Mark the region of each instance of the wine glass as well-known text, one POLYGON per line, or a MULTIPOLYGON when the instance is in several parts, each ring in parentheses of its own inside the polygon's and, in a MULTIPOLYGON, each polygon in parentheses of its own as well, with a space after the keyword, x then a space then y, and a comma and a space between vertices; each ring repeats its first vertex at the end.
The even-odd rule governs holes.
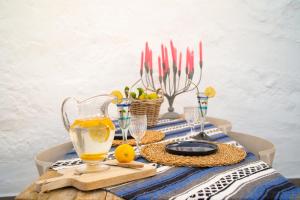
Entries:
POLYGON ((138 152, 138 155, 140 152, 140 143, 145 134, 145 132, 147 129, 147 119, 146 115, 132 115, 131 118, 130 130, 131 136, 135 138, 138 152))
POLYGON ((130 109, 131 103, 130 99, 126 98, 124 98, 121 100, 122 101, 117 103, 118 113, 119 115, 118 120, 119 126, 122 132, 123 142, 127 142, 127 136, 130 123, 131 119, 130 115, 130 109))
POLYGON ((199 106, 198 111, 200 114, 200 121, 201 125, 200 129, 200 133, 192 137, 193 139, 200 140, 210 140, 210 138, 204 131, 204 126, 206 119, 208 104, 208 96, 207 96, 203 93, 199 93, 197 96, 197 98, 199 106))
POLYGON ((194 107, 190 106, 188 107, 184 107, 184 115, 185 119, 187 122, 191 130, 190 133, 192 136, 194 132, 194 127, 196 122, 199 120, 199 109, 198 107, 194 107))

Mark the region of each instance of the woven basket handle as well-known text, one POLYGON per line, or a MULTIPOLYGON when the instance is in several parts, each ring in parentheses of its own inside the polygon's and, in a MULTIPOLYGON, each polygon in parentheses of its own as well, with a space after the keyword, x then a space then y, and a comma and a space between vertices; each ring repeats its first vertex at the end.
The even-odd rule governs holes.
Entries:
MULTIPOLYGON (((160 88, 159 88, 155 91, 147 87, 143 84, 143 85, 145 89, 145 91, 147 91, 156 92, 156 94, 160 97, 158 98, 163 98, 164 94, 163 96, 163 90, 160 88)), ((132 88, 133 88, 140 82, 142 82, 143 83, 141 78, 139 79, 135 82, 134 83, 134 84, 130 86, 129 91, 129 98, 130 100, 134 100, 130 95, 130 94, 132 90, 132 88)))

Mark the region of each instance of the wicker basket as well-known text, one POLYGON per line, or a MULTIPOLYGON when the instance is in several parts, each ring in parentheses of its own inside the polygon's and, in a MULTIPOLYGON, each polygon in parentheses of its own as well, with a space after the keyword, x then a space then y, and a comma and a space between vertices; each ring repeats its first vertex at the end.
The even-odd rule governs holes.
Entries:
POLYGON ((146 115, 147 117, 147 126, 149 127, 154 126, 156 125, 158 121, 161 104, 163 103, 163 97, 158 97, 160 98, 149 100, 142 100, 132 99, 131 106, 131 113, 135 115, 146 115))

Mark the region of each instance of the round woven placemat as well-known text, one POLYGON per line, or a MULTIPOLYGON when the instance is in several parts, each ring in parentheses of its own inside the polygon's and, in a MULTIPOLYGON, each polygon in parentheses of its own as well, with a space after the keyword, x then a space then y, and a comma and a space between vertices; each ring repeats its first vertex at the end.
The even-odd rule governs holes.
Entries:
MULTIPOLYGON (((141 142, 142 145, 147 144, 148 144, 161 141, 165 136, 164 132, 158 131, 147 130, 141 142)), ((123 144, 123 140, 114 140, 112 145, 115 146, 117 146, 123 144)), ((134 146, 135 145, 136 145, 135 139, 128 139, 126 143, 134 146)))
POLYGON ((237 163, 241 161, 246 157, 246 153, 243 149, 235 147, 231 145, 225 144, 218 144, 218 151, 214 154, 203 156, 184 156, 171 154, 165 151, 165 146, 169 143, 158 143, 156 144, 150 144, 143 147, 141 151, 141 155, 150 162, 154 162, 159 164, 175 166, 179 166, 202 167, 207 167, 220 166, 229 165, 237 163))

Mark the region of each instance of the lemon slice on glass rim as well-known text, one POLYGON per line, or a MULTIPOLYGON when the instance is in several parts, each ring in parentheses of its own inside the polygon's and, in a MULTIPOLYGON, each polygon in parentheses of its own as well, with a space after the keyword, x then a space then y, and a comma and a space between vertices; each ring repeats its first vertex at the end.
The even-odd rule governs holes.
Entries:
POLYGON ((115 90, 111 92, 111 95, 115 96, 117 99, 112 101, 112 103, 117 104, 121 103, 123 98, 123 95, 122 94, 119 90, 115 90))
POLYGON ((212 98, 216 95, 216 90, 212 87, 210 86, 205 89, 204 93, 207 97, 212 98))

